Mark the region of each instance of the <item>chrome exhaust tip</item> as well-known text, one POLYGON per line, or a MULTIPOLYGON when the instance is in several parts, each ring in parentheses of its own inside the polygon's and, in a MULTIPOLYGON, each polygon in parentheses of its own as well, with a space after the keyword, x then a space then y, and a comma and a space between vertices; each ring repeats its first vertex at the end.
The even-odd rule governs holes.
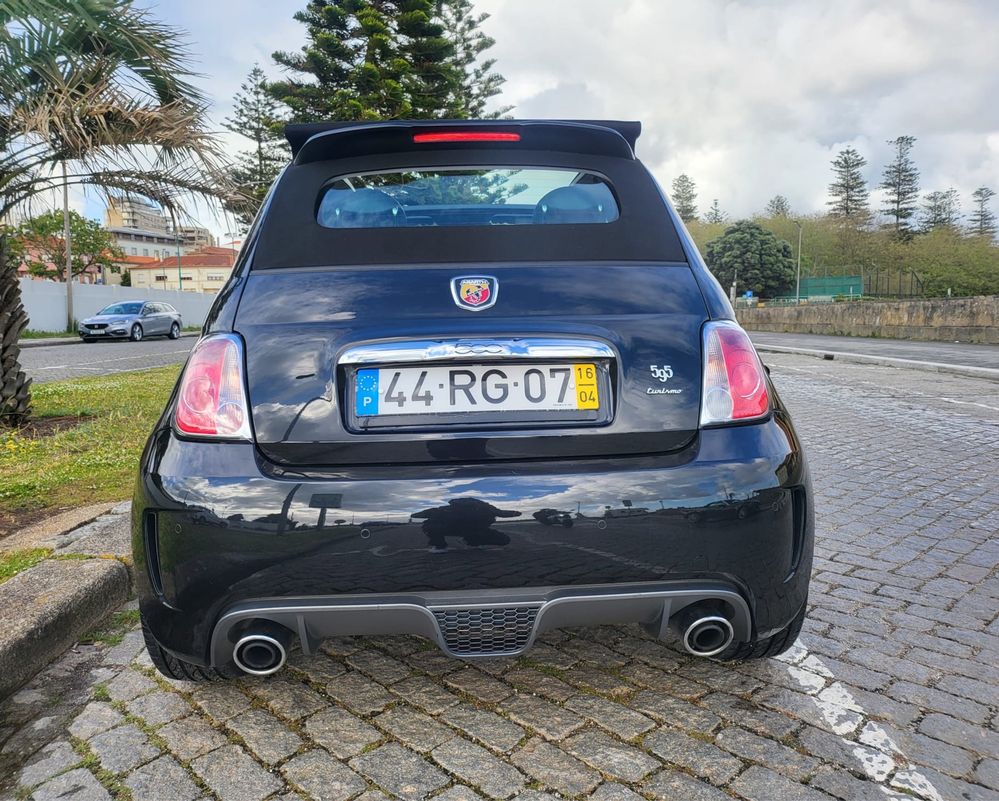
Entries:
POLYGON ((730 645, 734 638, 734 630, 728 619, 719 615, 709 615, 693 619, 682 632, 682 644, 686 651, 694 656, 707 657, 716 656, 724 651, 730 645))
POLYGON ((245 673, 256 676, 269 676, 281 669, 285 663, 287 656, 286 644, 282 642, 280 638, 265 634, 248 634, 240 639, 236 644, 233 653, 233 660, 236 666, 245 673))

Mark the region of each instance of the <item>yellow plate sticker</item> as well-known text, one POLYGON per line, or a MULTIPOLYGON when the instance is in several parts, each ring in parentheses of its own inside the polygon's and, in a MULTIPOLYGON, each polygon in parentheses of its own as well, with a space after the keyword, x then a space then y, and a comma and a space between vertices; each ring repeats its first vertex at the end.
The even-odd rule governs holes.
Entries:
POLYGON ((597 380, 597 371, 594 364, 574 364, 574 369, 576 400, 577 409, 599 409, 598 385, 597 380))

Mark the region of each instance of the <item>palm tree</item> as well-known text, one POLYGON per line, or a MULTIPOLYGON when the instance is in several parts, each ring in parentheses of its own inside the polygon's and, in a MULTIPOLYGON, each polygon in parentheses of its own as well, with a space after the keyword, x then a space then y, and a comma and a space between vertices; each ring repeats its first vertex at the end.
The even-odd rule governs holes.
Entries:
POLYGON ((26 422, 30 414, 30 380, 19 366, 19 335, 27 325, 28 321, 20 296, 20 290, 17 278, 17 262, 10 257, 6 237, 0 236, 0 426, 19 426, 26 422))
MULTIPOLYGON (((65 216, 68 222, 68 188, 73 185, 91 186, 107 195, 118 193, 142 195, 183 217, 182 201, 231 195, 223 154, 205 126, 206 99, 192 86, 186 48, 179 32, 154 20, 146 11, 133 8, 130 0, 3 0, 0 4, 0 221, 41 194, 62 188, 65 216)), ((5 386, 8 370, 18 371, 17 363, 3 357, 0 387, 5 386)), ((72 284, 67 280, 69 320, 72 324, 72 284)), ((68 230, 66 232, 67 264, 71 263, 68 230)), ((6 343, 8 331, 0 328, 0 342, 6 343)))

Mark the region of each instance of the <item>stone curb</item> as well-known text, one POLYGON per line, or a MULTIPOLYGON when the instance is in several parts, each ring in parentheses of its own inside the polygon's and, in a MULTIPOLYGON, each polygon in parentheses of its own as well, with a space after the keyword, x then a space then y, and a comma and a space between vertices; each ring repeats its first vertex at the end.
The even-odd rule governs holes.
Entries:
POLYGON ((110 558, 79 559, 48 559, 0 584, 0 700, 12 693, 93 627, 101 622, 128 600, 131 590, 130 572, 120 561, 110 558))
MULTIPOLYGON (((51 338, 39 338, 23 339, 19 341, 19 347, 23 349, 27 348, 42 347, 57 345, 62 345, 83 344, 79 337, 55 337, 51 338)), ((201 331, 194 331, 190 332, 182 332, 180 337, 196 337, 201 335, 201 331)), ((125 340, 116 340, 119 341, 127 341, 125 340)))
POLYGON ((929 372, 953 374, 999 382, 999 369, 912 360, 890 357, 883 357, 829 350, 821 350, 754 343, 757 351, 809 356, 822 359, 881 366, 904 368, 929 372))

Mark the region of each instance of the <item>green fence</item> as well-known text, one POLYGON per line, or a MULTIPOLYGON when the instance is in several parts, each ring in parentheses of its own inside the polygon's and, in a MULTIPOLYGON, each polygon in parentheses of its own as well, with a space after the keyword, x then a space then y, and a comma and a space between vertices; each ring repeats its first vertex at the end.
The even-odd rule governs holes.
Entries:
POLYGON ((827 276, 802 278, 800 292, 802 298, 843 296, 848 297, 856 297, 864 294, 863 287, 864 282, 862 275, 848 275, 844 276, 827 276))

